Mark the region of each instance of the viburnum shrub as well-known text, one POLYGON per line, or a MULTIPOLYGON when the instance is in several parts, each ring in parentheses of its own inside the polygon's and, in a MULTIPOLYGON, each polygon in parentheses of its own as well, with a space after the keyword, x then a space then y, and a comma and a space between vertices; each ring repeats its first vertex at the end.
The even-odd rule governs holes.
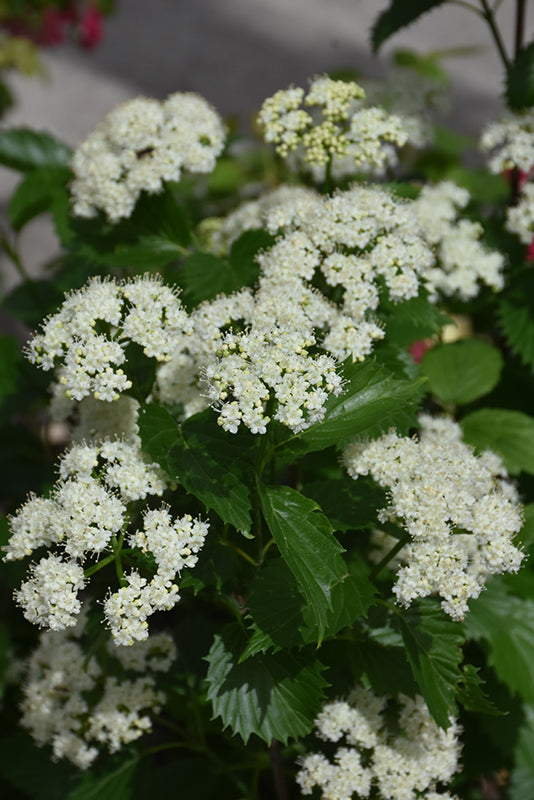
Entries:
MULTIPOLYGON (((532 271, 534 136, 534 44, 523 45, 525 2, 516 2, 516 53, 506 54, 493 7, 483 0, 479 9, 497 43, 506 70, 508 115, 483 130, 479 168, 463 164, 468 138, 433 124, 432 110, 446 88, 437 57, 400 53, 397 66, 382 83, 321 75, 273 94, 259 110, 257 129, 265 141, 243 144, 202 96, 178 91, 161 101, 138 96, 114 109, 74 151, 47 134, 21 129, 0 132, 0 162, 23 173, 10 204, 1 246, 22 278, 4 305, 28 332, 22 351, 11 334, 0 338, 0 378, 3 494, 0 649, 4 724, 0 741, 0 792, 13 800, 142 800, 157 793, 178 798, 285 800, 308 795, 321 800, 527 800, 534 795, 534 578, 530 551, 534 535, 534 282, 532 271), (62 251, 37 280, 28 278, 17 245, 27 223, 43 212, 51 213, 62 251)), ((374 47, 440 2, 392 0, 373 28, 374 47)))

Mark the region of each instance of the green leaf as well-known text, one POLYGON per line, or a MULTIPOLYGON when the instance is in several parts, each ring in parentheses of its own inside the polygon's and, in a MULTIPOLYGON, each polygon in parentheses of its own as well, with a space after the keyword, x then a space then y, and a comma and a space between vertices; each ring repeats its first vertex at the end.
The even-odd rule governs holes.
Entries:
POLYGON ((77 788, 67 796, 66 800, 130 800, 133 789, 132 781, 138 762, 137 758, 125 760, 117 769, 102 776, 97 776, 90 772, 85 774, 77 788))
POLYGON ((317 640, 321 641, 327 628, 329 613, 333 607, 333 590, 336 585, 342 583, 347 575, 347 567, 340 554, 344 550, 333 534, 333 528, 316 503, 288 486, 268 487, 259 485, 259 494, 263 513, 272 536, 290 570, 296 578, 299 589, 309 604, 317 631, 317 640))
POLYGON ((172 415, 159 405, 151 404, 140 407, 138 415, 138 422, 139 434, 144 452, 167 472, 172 472, 172 468, 169 464, 169 451, 178 444, 180 439, 178 424, 172 415))
POLYGON ((371 39, 374 52, 377 52, 381 45, 396 32, 412 23, 425 13, 448 1, 446 0, 403 0, 390 0, 390 4, 388 8, 379 15, 372 28, 371 33, 371 39))
POLYGON ((485 168, 476 169, 472 167, 467 167, 463 164, 459 164, 446 171, 446 178, 468 190, 473 200, 493 205, 505 205, 509 197, 510 189, 509 184, 501 174, 496 175, 491 173, 485 168))
MULTIPOLYGON (((270 559, 257 573, 248 602, 248 607, 253 620, 253 633, 241 657, 241 661, 259 652, 265 652, 270 649, 279 650, 316 642, 317 638, 312 611, 299 591, 298 584, 283 558, 270 559)), ((327 619, 325 637, 334 636, 343 628, 351 626, 358 617, 365 616, 369 607, 373 603, 376 591, 367 576, 367 570, 359 558, 355 557, 348 564, 349 575, 343 582, 333 587, 332 594, 332 610, 327 619)))
POLYGON ((22 172, 28 171, 42 167, 68 167, 72 151, 66 144, 43 132, 37 132, 27 128, 15 128, 0 131, 0 164, 22 172))
POLYGON ((186 259, 182 267, 181 278, 185 291, 186 298, 193 306, 205 300, 211 300, 221 293, 230 294, 255 282, 259 274, 259 267, 255 259, 259 251, 274 243, 274 237, 265 231, 261 230, 246 231, 233 243, 228 257, 219 257, 209 253, 194 253, 186 259))
POLYGON ((485 408, 473 412, 465 416, 461 421, 465 441, 472 445, 479 451, 490 449, 500 455, 506 468, 510 474, 514 475, 523 471, 534 474, 534 419, 523 412, 505 409, 485 408))
POLYGON ((206 659, 209 665, 207 679, 209 687, 208 698, 212 703, 214 717, 221 717, 224 727, 230 727, 234 734, 239 734, 246 744, 251 735, 255 734, 269 745, 273 737, 285 744, 291 738, 298 738, 307 734, 312 730, 326 683, 321 674, 324 667, 314 656, 311 664, 304 655, 291 655, 284 653, 252 657, 242 664, 238 662, 245 643, 244 635, 237 623, 226 627, 217 635, 206 659))
POLYGON ((336 531, 343 532, 351 530, 361 530, 378 525, 377 511, 387 504, 384 490, 364 478, 359 478, 356 482, 345 473, 343 477, 307 483, 304 488, 304 493, 317 502, 330 521, 336 531))
POLYGON ((213 509, 225 523, 232 524, 240 533, 249 534, 251 526, 251 506, 249 482, 252 474, 252 466, 249 461, 247 432, 241 437, 235 439, 217 425, 212 412, 199 418, 191 418, 182 425, 180 431, 180 440, 170 454, 170 460, 175 478, 183 485, 187 492, 194 495, 209 509, 213 509), (244 439, 246 445, 240 446, 244 439))
POLYGON ((298 447, 307 452, 323 449, 359 435, 368 436, 377 434, 391 427, 416 425, 417 406, 422 396, 425 379, 411 380, 398 379, 375 361, 370 360, 363 363, 345 364, 344 375, 345 380, 344 391, 337 398, 331 396, 326 404, 326 412, 323 420, 312 425, 294 439, 298 439, 298 447))
POLYGON ((258 571, 253 584, 251 594, 246 603, 254 623, 253 634, 240 658, 242 661, 259 652, 265 652, 270 649, 287 649, 303 643, 302 630, 305 625, 303 617, 304 599, 298 588, 296 579, 282 558, 272 558, 258 571))
POLYGON ((515 767, 511 774, 509 790, 509 796, 510 800, 526 800, 526 798, 534 797, 534 707, 530 706, 525 706, 525 721, 520 730, 517 744, 515 748, 515 767))
POLYGON ((430 79, 445 86, 451 81, 446 72, 440 64, 440 60, 446 55, 451 54, 446 51, 437 51, 426 53, 419 53, 413 50, 407 49, 399 49, 394 52, 393 57, 394 63, 400 66, 409 68, 418 74, 422 76, 430 79))
POLYGON ((167 190, 158 195, 141 195, 130 218, 112 226, 102 215, 94 219, 83 219, 72 216, 68 197, 60 196, 55 198, 52 208, 57 235, 64 247, 93 263, 108 266, 133 266, 162 267, 183 256, 191 238, 190 225, 186 211, 174 199, 171 192, 167 190))
POLYGON ((206 300, 211 300, 221 293, 232 293, 235 283, 235 279, 228 261, 211 254, 197 252, 187 257, 183 264, 180 277, 181 284, 184 288, 184 299, 192 305, 196 305, 206 300))
POLYGON ((39 749, 30 736, 24 733, 17 733, 0 739, 0 774, 15 787, 34 800, 65 800, 75 781, 75 776, 79 775, 79 771, 66 763, 52 763, 50 749, 39 749))
POLYGON ((534 313, 527 303, 515 302, 504 298, 499 304, 498 313, 499 324, 511 349, 517 354, 524 364, 534 371, 534 313))
POLYGON ((272 246, 275 241, 275 236, 262 229, 244 231, 232 244, 229 256, 229 260, 231 265, 239 279, 239 285, 235 288, 241 288, 241 286, 253 284, 259 275, 259 267, 256 261, 256 256, 262 251, 272 246))
POLYGON ((394 624, 401 634, 403 639, 407 657, 412 669, 414 677, 433 717, 438 725, 445 729, 450 726, 449 717, 457 714, 455 695, 457 686, 461 678, 460 664, 462 659, 461 647, 464 637, 462 625, 451 620, 441 609, 438 603, 432 599, 425 599, 413 604, 409 609, 397 613, 394 624))
POLYGON ((528 544, 534 542, 534 503, 529 503, 523 506, 524 516, 524 524, 519 534, 520 542, 528 544))
POLYGON ((14 392, 17 384, 18 364, 20 358, 19 351, 19 347, 15 337, 8 335, 0 335, 0 404, 8 396, 14 392))
POLYGON ((457 700, 467 711, 498 716, 503 714, 485 694, 483 690, 484 681, 478 673, 478 669, 471 664, 464 665, 461 681, 457 693, 457 700))
POLYGON ((9 202, 8 211, 9 219, 12 226, 16 231, 20 231, 31 219, 50 209, 58 194, 63 194, 71 172, 63 167, 43 167, 27 172, 15 190, 9 202))
POLYGON ((387 339, 399 346, 408 346, 419 340, 438 334, 444 326, 450 322, 450 318, 432 303, 420 296, 397 304, 391 304, 390 308, 384 318, 386 326, 387 339))
POLYGON ((3 116, 6 111, 12 106, 14 102, 12 94, 9 89, 3 81, 0 81, 0 116, 3 116))
POLYGON ((372 640, 364 639, 357 642, 357 646, 352 646, 349 657, 354 677, 370 687, 379 695, 387 694, 393 696, 403 693, 412 696, 417 693, 417 685, 414 680, 411 668, 407 660, 404 647, 386 646, 372 640))
POLYGON ((422 373, 428 378, 431 391, 443 404, 467 404, 489 393, 498 383, 503 365, 503 359, 499 350, 487 342, 479 339, 471 338, 448 344, 442 344, 426 352, 421 363, 422 373))
POLYGON ((223 431, 216 423, 211 411, 189 419, 179 427, 173 417, 161 407, 149 405, 141 408, 138 420, 139 432, 145 452, 165 469, 171 479, 178 481, 188 493, 193 494, 209 509, 214 509, 224 522, 231 523, 239 532, 248 533, 251 527, 249 487, 246 482, 250 477, 249 453, 247 447, 249 440, 246 434, 232 436, 223 431))
POLYGON ((31 327, 36 327, 49 314, 55 312, 64 299, 64 294, 53 282, 44 280, 32 280, 18 284, 6 297, 0 299, 2 305, 13 315, 31 327))
POLYGON ((494 578, 483 594, 475 600, 470 602, 470 612, 465 619, 468 635, 475 639, 485 639, 489 646, 488 663, 494 667, 497 675, 513 692, 517 692, 527 703, 534 703, 534 684, 532 680, 532 665, 534 661, 534 600, 516 597, 510 594, 503 582, 494 578))
POLYGON ((506 84, 506 98, 509 108, 514 111, 520 111, 534 105, 534 42, 521 49, 513 62, 509 67, 507 71, 506 84))

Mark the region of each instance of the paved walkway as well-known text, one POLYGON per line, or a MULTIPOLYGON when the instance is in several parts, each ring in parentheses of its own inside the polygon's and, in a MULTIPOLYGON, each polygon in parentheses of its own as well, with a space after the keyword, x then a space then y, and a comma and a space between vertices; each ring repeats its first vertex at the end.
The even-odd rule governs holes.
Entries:
MULTIPOLYGON (((391 50, 408 46, 423 52, 433 49, 476 46, 477 52, 447 60, 454 85, 452 115, 456 125, 467 132, 476 133, 485 120, 501 113, 502 69, 485 24, 465 8, 454 6, 436 9, 385 44, 378 60, 372 56, 368 42, 370 25, 379 10, 388 4, 383 0, 119 0, 117 14, 107 22, 107 38, 93 53, 83 53, 72 45, 45 54, 50 80, 45 82, 14 77, 12 84, 19 104, 5 119, 5 124, 27 125, 48 130, 72 144, 81 140, 114 104, 140 93, 162 98, 172 91, 199 91, 225 115, 236 115, 245 131, 250 117, 266 96, 292 83, 305 85, 307 78, 329 69, 350 66, 367 76, 380 74, 391 50)), ((54 250, 54 237, 46 220, 38 219, 25 230, 21 250, 32 272, 54 250)), ((0 173, 0 207, 4 205, 17 177, 4 169, 0 173)), ((500 16, 510 29, 514 2, 503 0, 500 16)), ((16 279, 9 266, 2 265, 4 292, 16 279)), ((511 31, 505 30, 505 40, 511 44, 511 31)), ((528 36, 532 37, 531 19, 528 36)))

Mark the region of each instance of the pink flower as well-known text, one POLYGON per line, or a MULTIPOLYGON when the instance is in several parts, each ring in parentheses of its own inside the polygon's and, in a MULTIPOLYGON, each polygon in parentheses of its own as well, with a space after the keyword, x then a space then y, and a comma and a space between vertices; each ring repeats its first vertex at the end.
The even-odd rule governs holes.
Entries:
POLYGON ((531 262, 534 261, 534 236, 530 244, 527 248, 525 257, 527 261, 531 262))
MULTIPOLYGON (((534 166, 527 172, 519 171, 518 178, 518 188, 521 189, 530 179, 534 173, 534 166)), ((510 182, 513 171, 512 169, 507 169, 502 172, 504 178, 510 182)))
POLYGON ((93 49, 102 39, 104 35, 104 30, 102 22, 102 17, 100 12, 95 6, 88 6, 81 15, 79 20, 78 37, 80 44, 87 49, 93 49))
POLYGON ((416 341, 407 349, 416 363, 420 363, 423 357, 427 351, 433 347, 434 343, 429 337, 425 339, 416 341))
POLYGON ((66 34, 66 26, 72 22, 72 12, 68 11, 60 11, 53 7, 48 7, 44 9, 39 26, 16 18, 2 20, 2 27, 6 28, 12 35, 26 37, 38 45, 43 46, 51 46, 56 45, 64 41, 66 34))

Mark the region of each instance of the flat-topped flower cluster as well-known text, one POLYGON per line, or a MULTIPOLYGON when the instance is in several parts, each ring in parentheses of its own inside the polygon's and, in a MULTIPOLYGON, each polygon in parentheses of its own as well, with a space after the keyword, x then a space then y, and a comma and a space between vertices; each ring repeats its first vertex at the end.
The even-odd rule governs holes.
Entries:
POLYGON ((89 396, 110 402, 131 388, 125 352, 130 341, 140 345, 147 356, 169 364, 159 370, 154 394, 167 405, 183 404, 184 417, 212 403, 218 410, 221 427, 234 433, 242 423, 255 433, 264 433, 271 416, 298 433, 323 417, 327 398, 342 391, 335 365, 346 359, 363 360, 386 333, 373 315, 384 291, 394 303, 417 296, 422 273, 434 263, 433 251, 420 235, 410 202, 397 199, 378 187, 357 187, 324 198, 308 191, 269 208, 265 218, 268 230, 282 233, 272 247, 259 255, 260 277, 257 286, 203 303, 187 315, 174 291, 151 277, 138 278, 122 283, 96 280, 67 298, 59 313, 49 318, 28 347, 29 358, 44 369, 55 367, 67 396, 78 401, 89 396))
POLYGON ((174 93, 163 102, 150 98, 140 97, 127 101, 113 109, 90 136, 76 149, 71 165, 75 176, 71 186, 74 213, 81 217, 93 217, 102 210, 111 223, 115 223, 130 216, 142 191, 152 194, 162 192, 165 182, 178 181, 183 171, 208 173, 212 171, 225 143, 225 129, 220 117, 204 98, 193 93, 174 93))
POLYGON ((88 656, 82 640, 87 613, 85 608, 76 627, 61 631, 47 631, 40 634, 38 645, 28 659, 22 691, 22 726, 28 730, 39 746, 50 745, 55 759, 65 758, 81 769, 89 767, 97 757, 103 745, 112 754, 152 729, 151 713, 157 713, 166 701, 165 693, 157 688, 157 673, 167 671, 176 658, 177 652, 172 636, 164 632, 152 635, 149 640, 130 647, 113 647, 108 654, 112 660, 107 662, 108 675, 95 655, 88 656))
POLYGON ((391 698, 377 696, 369 689, 356 686, 347 699, 326 703, 315 721, 316 735, 325 742, 340 743, 331 761, 321 753, 313 753, 303 758, 297 780, 303 795, 311 795, 315 786, 319 788, 322 800, 350 800, 354 797, 368 798, 377 790, 383 800, 415 800, 423 795, 428 800, 455 800, 448 792, 438 792, 435 787, 441 782, 448 783, 458 768, 460 749, 458 738, 461 729, 453 718, 445 732, 432 719, 422 697, 418 696, 414 699, 401 695, 396 713, 396 727, 391 726, 391 698))
POLYGON ((332 79, 327 76, 319 76, 312 81, 308 92, 299 87, 291 87, 277 92, 263 103, 258 119, 263 128, 265 141, 275 144, 278 153, 284 158, 295 153, 304 166, 322 168, 329 164, 329 169, 349 175, 359 171, 380 168, 391 160, 392 145, 402 146, 409 139, 400 118, 394 114, 388 114, 383 108, 365 106, 365 90, 356 83, 332 79))
POLYGON ((442 609, 455 620, 463 619, 468 610, 468 600, 479 596, 489 576, 505 572, 517 572, 523 559, 523 552, 513 544, 513 539, 522 527, 523 519, 517 493, 497 455, 488 450, 475 457, 472 449, 463 442, 461 427, 449 418, 420 415, 419 420, 421 431, 419 438, 402 437, 393 431, 373 441, 352 444, 345 452, 344 461, 349 474, 355 479, 362 475, 371 475, 378 484, 389 491, 389 504, 378 513, 381 522, 397 522, 409 535, 409 540, 398 557, 402 564, 393 591, 401 605, 409 606, 415 598, 436 595, 442 597, 442 609))
POLYGON ((6 561, 22 559, 45 546, 49 552, 30 567, 30 576, 14 594, 29 622, 58 631, 76 625, 82 606, 79 594, 88 584, 88 579, 98 565, 89 566, 90 560, 116 561, 120 571, 124 543, 132 550, 151 554, 156 566, 154 573, 144 578, 136 568, 122 576, 122 584, 117 591, 109 593, 104 602, 104 614, 115 644, 128 645, 148 638, 148 617, 158 610, 169 610, 179 601, 179 594, 175 581, 183 569, 194 566, 208 531, 208 524, 187 515, 174 520, 166 507, 145 510, 142 527, 128 533, 131 503, 152 496, 160 496, 166 488, 166 482, 159 467, 144 458, 137 444, 118 440, 73 445, 59 461, 60 478, 47 498, 32 496, 10 520, 11 536, 4 549, 6 561))
POLYGON ((459 212, 469 203, 470 195, 468 191, 450 181, 443 181, 435 185, 425 185, 413 205, 423 237, 436 247, 437 263, 425 271, 425 281, 431 299, 435 301, 440 295, 445 296, 457 295, 464 301, 477 296, 481 283, 496 291, 502 290, 504 283, 503 273, 504 259, 502 254, 486 247, 481 240, 483 230, 481 224, 459 216, 459 212))

